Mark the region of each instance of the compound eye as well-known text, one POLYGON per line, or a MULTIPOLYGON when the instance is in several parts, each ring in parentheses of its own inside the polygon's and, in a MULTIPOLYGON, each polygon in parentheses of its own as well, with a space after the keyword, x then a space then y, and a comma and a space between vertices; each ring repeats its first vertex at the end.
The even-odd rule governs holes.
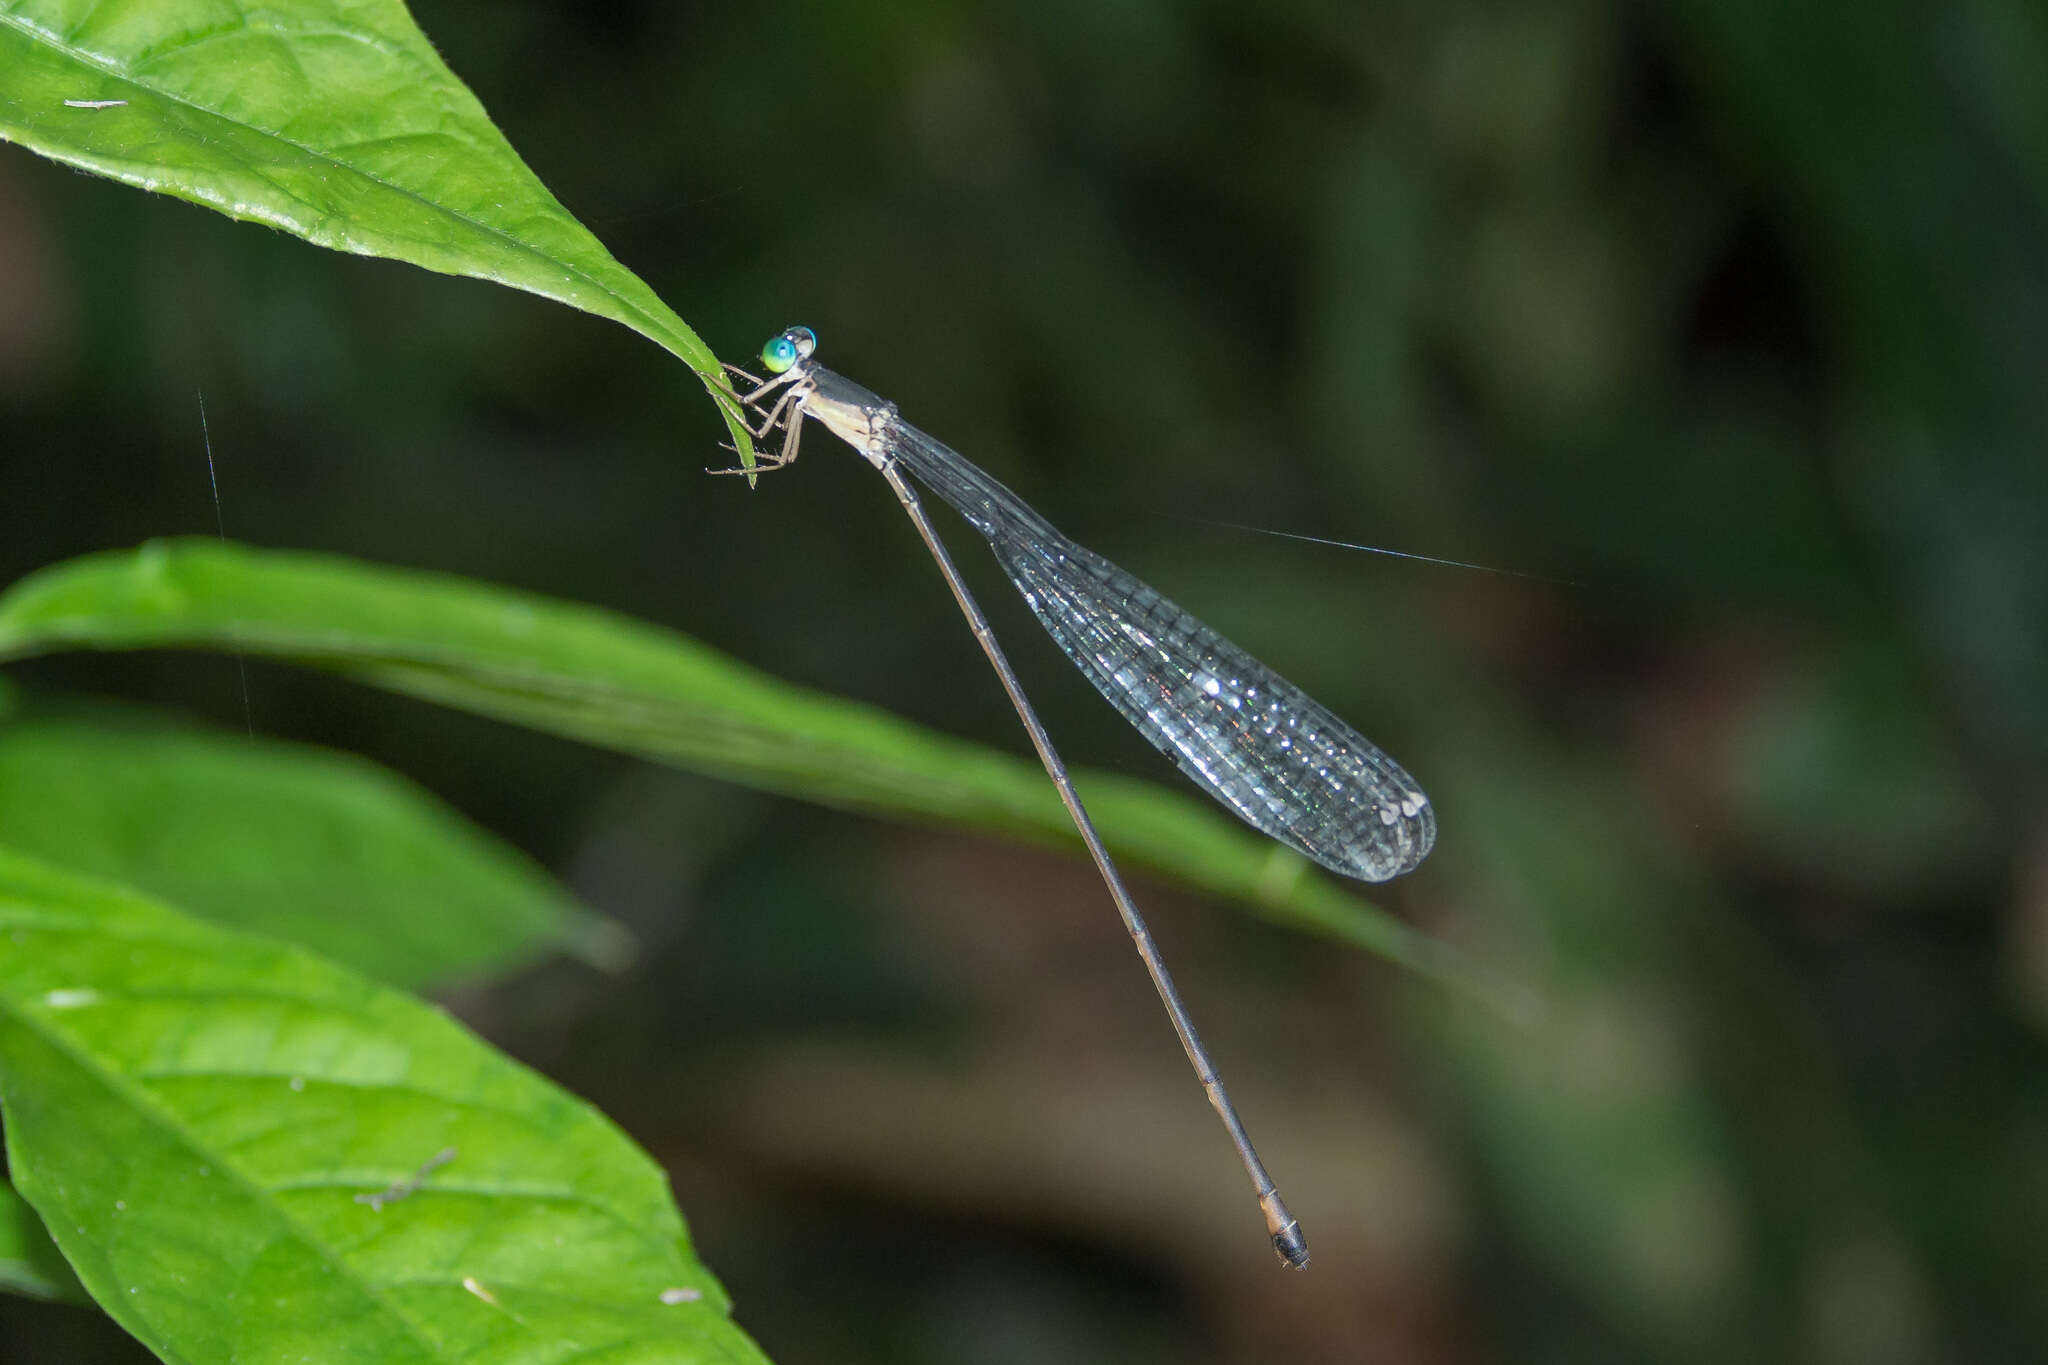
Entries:
POLYGON ((801 359, 798 345, 787 332, 770 340, 763 348, 761 355, 762 365, 772 374, 783 374, 801 359))
POLYGON ((816 334, 807 327, 795 326, 788 329, 783 335, 792 340, 801 359, 809 359, 814 353, 818 344, 816 334))

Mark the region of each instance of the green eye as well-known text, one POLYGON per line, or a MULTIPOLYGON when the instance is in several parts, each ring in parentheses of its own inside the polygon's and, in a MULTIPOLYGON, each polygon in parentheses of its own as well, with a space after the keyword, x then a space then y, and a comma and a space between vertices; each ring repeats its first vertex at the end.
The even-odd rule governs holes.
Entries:
POLYGON ((798 347, 788 334, 783 334, 772 339, 764 346, 761 356, 762 365, 772 374, 780 374, 789 370, 799 359, 798 347))

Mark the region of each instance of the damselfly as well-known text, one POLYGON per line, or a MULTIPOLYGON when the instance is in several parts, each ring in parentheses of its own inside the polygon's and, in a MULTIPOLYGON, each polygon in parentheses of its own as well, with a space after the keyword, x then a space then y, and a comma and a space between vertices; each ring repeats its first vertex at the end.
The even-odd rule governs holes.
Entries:
POLYGON ((1193 780, 1254 827, 1334 871, 1377 883, 1411 871, 1427 856, 1436 838, 1434 809, 1413 779, 1381 750, 1312 698, 1132 575, 1065 537, 1003 485, 950 448, 901 419, 894 404, 813 361, 817 337, 806 327, 791 327, 765 344, 761 357, 766 379, 727 366, 753 386, 737 398, 757 412, 756 439, 783 428, 781 448, 761 458, 770 469, 795 460, 807 414, 861 453, 889 482, 929 549, 1007 693, 1118 907, 1197 1075, 1252 1180, 1276 1250, 1288 1266, 1306 1266, 1306 1242, 1246 1135, 1149 933, 1019 681, 902 471, 906 470, 956 509, 981 533, 1037 618, 1098 691, 1193 780))

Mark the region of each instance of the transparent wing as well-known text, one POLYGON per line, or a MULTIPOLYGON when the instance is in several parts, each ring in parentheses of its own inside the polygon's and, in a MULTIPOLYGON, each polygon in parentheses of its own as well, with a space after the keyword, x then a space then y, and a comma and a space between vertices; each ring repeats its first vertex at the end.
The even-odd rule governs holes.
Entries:
POLYGON ((998 482, 916 428, 898 422, 890 444, 904 465, 980 529, 1036 617, 1104 697, 1191 778, 1256 828, 1335 871, 1378 883, 1411 871, 1430 853, 1436 834, 1434 810, 1414 780, 1380 749, 1315 700, 1139 579, 1064 536, 998 482))

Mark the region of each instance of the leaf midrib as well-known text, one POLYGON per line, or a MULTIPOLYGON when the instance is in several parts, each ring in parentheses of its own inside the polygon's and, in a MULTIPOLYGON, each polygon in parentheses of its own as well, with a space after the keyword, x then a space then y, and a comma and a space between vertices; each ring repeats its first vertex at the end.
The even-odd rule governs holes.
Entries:
POLYGON ((0 1010, 68 1059, 94 1085, 128 1102, 133 1111, 145 1116, 191 1157, 194 1165, 214 1169, 291 1230, 294 1236, 360 1289, 382 1311, 390 1314, 418 1345, 425 1360, 442 1358, 436 1339, 417 1316, 389 1301, 378 1285, 369 1281, 322 1238, 315 1235, 268 1197, 265 1188, 202 1142, 178 1116, 168 1111, 149 1090, 120 1071, 107 1067, 102 1060, 33 1010, 24 1007, 12 992, 0 990, 0 1010))
MULTIPOLYGON (((530 259, 563 270, 617 304, 650 334, 658 333, 668 347, 688 361, 688 348, 664 323, 576 265, 547 254, 502 229, 451 208, 321 150, 309 146, 273 130, 231 118, 224 113, 154 85, 129 70, 114 65, 17 14, 0 11, 0 22, 115 80, 170 102, 290 147, 316 162, 324 162, 421 205, 437 214, 499 240, 530 259)), ((555 196, 536 178, 534 183, 552 200, 555 196)))

